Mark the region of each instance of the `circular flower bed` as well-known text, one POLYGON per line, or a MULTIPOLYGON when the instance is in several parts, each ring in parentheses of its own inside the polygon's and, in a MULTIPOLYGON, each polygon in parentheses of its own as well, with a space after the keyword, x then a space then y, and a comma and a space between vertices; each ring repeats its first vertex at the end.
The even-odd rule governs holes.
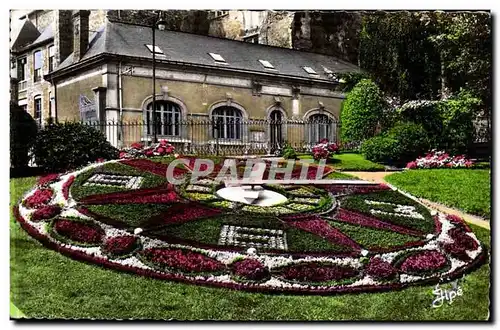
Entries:
MULTIPOLYGON (((225 200, 216 193, 224 184, 215 180, 223 162, 216 163, 214 172, 193 182, 187 181, 180 185, 172 185, 165 177, 169 162, 179 158, 149 159, 149 151, 135 146, 129 153, 145 152, 141 159, 124 159, 93 164, 75 172, 42 178, 34 189, 27 193, 15 209, 17 220, 26 231, 48 247, 74 258, 114 269, 159 279, 261 292, 283 292, 307 294, 329 294, 396 289, 414 285, 436 283, 462 276, 485 261, 486 251, 461 218, 430 211, 415 200, 386 185, 366 184, 350 184, 264 185, 259 188, 276 192, 286 197, 282 204, 267 206, 225 200)), ((172 173, 176 179, 190 179, 194 161, 189 158, 186 165, 178 165, 172 173)), ((169 146, 160 143, 151 151, 160 154, 169 146)), ((307 172, 308 178, 315 178, 317 169, 311 166, 307 172)), ((294 166, 292 180, 300 175, 301 166, 294 166)), ((269 177, 271 163, 267 161, 263 177, 269 177)), ((239 164, 238 175, 245 171, 239 164)), ((324 175, 332 171, 326 168, 324 175)))

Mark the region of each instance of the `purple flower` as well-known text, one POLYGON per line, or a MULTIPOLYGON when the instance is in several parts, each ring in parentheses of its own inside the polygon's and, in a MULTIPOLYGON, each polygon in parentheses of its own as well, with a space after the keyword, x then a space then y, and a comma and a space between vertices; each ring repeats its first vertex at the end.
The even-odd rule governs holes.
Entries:
POLYGON ((448 261, 444 255, 438 251, 434 250, 427 250, 421 252, 413 253, 401 262, 399 266, 400 270, 407 273, 426 273, 430 271, 435 271, 440 269, 447 265, 448 261))
POLYGON ((333 281, 351 278, 358 275, 358 271, 350 267, 334 265, 334 264, 314 262, 305 262, 303 263, 286 266, 280 269, 279 274, 283 279, 292 280, 303 282, 316 282, 333 281))
POLYGON ((194 273, 222 271, 225 267, 222 263, 203 254, 182 249, 153 248, 142 251, 142 255, 148 260, 160 266, 175 269, 184 272, 194 273))
POLYGON ((393 279, 397 274, 397 270, 389 263, 377 257, 373 257, 375 258, 371 258, 368 264, 365 269, 365 273, 375 278, 382 279, 393 279))

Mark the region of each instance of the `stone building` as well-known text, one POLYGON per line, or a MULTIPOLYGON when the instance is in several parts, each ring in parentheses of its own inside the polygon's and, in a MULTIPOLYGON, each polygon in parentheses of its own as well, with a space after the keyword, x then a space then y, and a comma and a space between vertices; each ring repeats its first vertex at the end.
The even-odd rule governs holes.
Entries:
POLYGON ((288 11, 273 11, 269 10, 263 11, 251 11, 231 10, 225 11, 220 10, 216 11, 211 11, 208 35, 249 42, 287 48, 292 48, 292 29, 294 18, 294 12, 288 11))
MULTIPOLYGON (((288 141, 294 143, 315 142, 324 137, 336 140, 338 133, 334 123, 339 117, 343 95, 336 91, 337 81, 333 78, 336 73, 360 70, 356 66, 330 56, 264 45, 166 30, 156 30, 156 48, 152 47, 152 27, 115 22, 103 16, 103 24, 94 30, 90 28, 91 11, 55 11, 55 21, 30 43, 15 50, 18 67, 27 53, 27 84, 33 84, 34 92, 19 94, 20 105, 26 98, 27 110, 37 117, 37 94, 42 100, 41 118, 51 117, 59 121, 78 121, 126 123, 142 123, 137 125, 101 125, 100 127, 114 145, 123 146, 140 140, 151 141, 155 130, 152 106, 153 91, 152 51, 156 56, 155 88, 157 124, 157 136, 188 147, 195 142, 205 144, 217 143, 243 146, 288 141), (41 81, 36 81, 30 61, 34 61, 37 48, 43 50, 41 81), (194 121, 221 124, 195 127, 183 124, 194 121), (36 84, 48 91, 37 93, 36 84), (304 121, 316 120, 316 124, 304 125, 304 121), (269 120, 285 124, 270 125, 269 120), (52 99, 51 105, 42 106, 52 99), (55 46, 55 53, 48 50, 55 46), (46 31, 52 25, 55 29, 46 31)), ((27 21, 24 29, 32 31, 37 25, 27 21)))

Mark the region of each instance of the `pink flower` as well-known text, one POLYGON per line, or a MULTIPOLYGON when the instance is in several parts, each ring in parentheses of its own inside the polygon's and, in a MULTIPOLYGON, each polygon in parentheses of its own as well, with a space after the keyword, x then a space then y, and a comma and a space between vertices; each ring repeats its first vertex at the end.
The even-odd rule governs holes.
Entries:
POLYGON ((122 150, 119 154, 119 158, 122 159, 127 157, 127 153, 123 151, 122 150))
POLYGON ((168 142, 167 140, 160 140, 160 145, 165 146, 169 143, 168 142))
POLYGON ((147 150, 146 149, 145 154, 147 157, 151 157, 155 155, 154 154, 152 150, 147 150))
POLYGON ((161 155, 163 155, 165 153, 165 149, 163 147, 159 147, 156 151, 161 155))
POLYGON ((409 162, 406 166, 407 169, 415 169, 417 168, 417 164, 414 160, 413 162, 409 162))
POLYGON ((170 145, 166 147, 166 153, 169 154, 173 153, 175 151, 175 147, 171 145, 170 145))
POLYGON ((103 158, 98 158, 97 161, 99 163, 101 163, 105 161, 105 159, 103 158))
POLYGON ((321 139, 319 143, 322 144, 328 144, 329 140, 326 138, 322 138, 324 139, 321 139))

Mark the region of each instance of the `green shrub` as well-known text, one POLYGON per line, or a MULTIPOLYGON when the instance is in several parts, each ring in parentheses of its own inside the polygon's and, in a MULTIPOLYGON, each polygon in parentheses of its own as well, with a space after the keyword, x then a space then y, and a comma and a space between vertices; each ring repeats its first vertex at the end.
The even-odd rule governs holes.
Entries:
POLYGON ((342 122, 341 133, 343 143, 358 141, 360 142, 371 137, 375 136, 378 128, 384 125, 384 110, 386 105, 381 92, 375 83, 367 79, 363 79, 357 84, 347 96, 342 105, 341 116, 341 124, 342 122))
POLYGON ((429 151, 431 146, 429 140, 428 133, 421 124, 419 124, 408 122, 404 123, 402 122, 397 124, 388 131, 387 135, 397 141, 397 153, 393 154, 395 158, 391 160, 392 163, 401 165, 413 160, 429 151))
POLYGON ((10 106, 10 157, 11 167, 16 168, 22 168, 27 166, 29 161, 29 152, 32 147, 37 135, 37 126, 35 120, 22 108, 15 104, 11 103, 10 106))
POLYGON ((452 154, 458 154, 465 153, 468 147, 473 141, 474 136, 473 115, 481 104, 481 100, 474 97, 469 91, 461 91, 458 95, 440 103, 440 109, 443 120, 443 129, 438 148, 443 149, 452 154))
POLYGON ((444 150, 452 154, 458 154, 466 152, 467 148, 473 140, 474 129, 473 124, 473 114, 477 112, 481 103, 480 99, 473 96, 470 92, 463 90, 457 95, 445 100, 436 101, 420 100, 407 102, 398 110, 401 120, 408 121, 421 125, 428 133, 428 139, 432 148, 444 150))
POLYGON ((410 122, 421 124, 428 133, 428 137, 434 147, 438 146, 443 130, 443 120, 440 105, 441 101, 418 100, 416 101, 410 101, 404 104, 398 111, 399 112, 401 121, 410 122))
POLYGON ((361 151, 364 155, 366 159, 375 162, 392 164, 393 160, 397 158, 399 153, 397 140, 390 136, 379 135, 366 140, 362 143, 361 147, 361 151))
POLYGON ((47 126, 39 132, 34 148, 35 160, 37 165, 48 171, 63 171, 73 169, 98 160, 99 159, 113 159, 118 157, 118 150, 112 146, 110 144, 102 133, 92 127, 79 123, 61 123, 47 126))
POLYGON ((286 144, 283 150, 283 158, 286 159, 297 159, 297 155, 295 149, 288 144, 286 144))
POLYGON ((370 77, 368 73, 364 72, 360 72, 350 71, 351 72, 340 73, 338 76, 339 80, 340 78, 339 88, 342 92, 347 93, 351 91, 361 80, 366 79, 370 79, 370 77))

